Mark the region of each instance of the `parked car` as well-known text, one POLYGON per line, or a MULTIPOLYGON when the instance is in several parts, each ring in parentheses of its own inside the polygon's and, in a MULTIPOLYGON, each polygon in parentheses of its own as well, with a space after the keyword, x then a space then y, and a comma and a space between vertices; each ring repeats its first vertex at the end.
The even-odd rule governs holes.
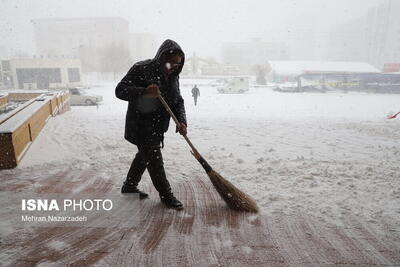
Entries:
POLYGON ((218 87, 222 85, 223 85, 224 81, 224 79, 216 79, 218 80, 214 80, 209 83, 210 86, 214 87, 218 87))
POLYGON ((217 87, 217 91, 220 93, 243 93, 249 90, 249 86, 250 80, 249 82, 249 77, 243 76, 236 76, 234 77, 228 78, 223 81, 222 85, 221 85, 217 87))
POLYGON ((98 95, 88 95, 83 89, 75 88, 70 88, 69 90, 71 94, 71 96, 70 101, 71 105, 98 105, 103 100, 102 96, 98 95))

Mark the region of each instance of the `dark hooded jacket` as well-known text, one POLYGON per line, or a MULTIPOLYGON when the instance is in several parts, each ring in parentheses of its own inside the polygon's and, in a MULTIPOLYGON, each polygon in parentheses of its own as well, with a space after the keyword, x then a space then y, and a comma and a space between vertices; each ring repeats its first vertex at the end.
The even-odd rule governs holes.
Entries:
POLYGON ((180 93, 179 84, 179 75, 182 69, 185 59, 183 51, 177 43, 171 40, 167 40, 163 42, 154 58, 139 62, 133 65, 126 75, 118 84, 115 90, 116 97, 122 100, 129 101, 126 117, 125 130, 125 139, 134 144, 139 145, 159 145, 161 141, 163 144, 164 132, 168 131, 170 117, 161 103, 158 98, 154 98, 144 97, 143 95, 147 86, 151 84, 158 84, 162 95, 179 121, 187 125, 184 105, 184 101, 180 93), (162 61, 164 56, 175 53, 178 52, 182 55, 182 65, 173 73, 166 79, 161 70, 162 61))

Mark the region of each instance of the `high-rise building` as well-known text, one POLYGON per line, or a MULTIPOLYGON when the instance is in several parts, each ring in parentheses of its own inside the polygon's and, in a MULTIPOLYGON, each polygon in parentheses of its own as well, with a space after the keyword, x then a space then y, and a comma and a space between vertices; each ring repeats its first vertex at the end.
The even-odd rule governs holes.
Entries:
POLYGON ((383 68, 384 63, 399 63, 400 61, 400 1, 396 0, 385 0, 382 4, 369 10, 367 14, 367 29, 366 33, 367 61, 379 68, 383 68))
POLYGON ((361 17, 335 27, 331 30, 328 47, 328 59, 338 61, 364 61, 370 63, 381 70, 386 63, 400 63, 400 17, 397 15, 400 14, 400 1, 396 0, 385 0, 383 3, 375 7, 370 8, 366 14, 361 17))

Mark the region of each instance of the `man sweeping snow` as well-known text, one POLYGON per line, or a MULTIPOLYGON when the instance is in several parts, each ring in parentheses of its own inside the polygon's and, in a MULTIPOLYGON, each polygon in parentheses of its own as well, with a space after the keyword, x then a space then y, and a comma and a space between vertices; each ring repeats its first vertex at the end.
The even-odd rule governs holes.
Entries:
POLYGON ((179 75, 185 62, 185 56, 179 45, 170 39, 163 42, 154 58, 139 62, 133 65, 126 75, 118 84, 115 91, 116 97, 122 100, 129 101, 126 117, 125 132, 125 139, 138 147, 138 151, 133 161, 129 170, 125 181, 121 189, 121 193, 138 193, 141 199, 148 197, 148 195, 137 188, 143 174, 147 167, 152 181, 160 196, 161 201, 168 207, 179 209, 183 207, 182 203, 174 197, 165 173, 161 151, 161 143, 163 146, 164 134, 169 128, 170 116, 157 98, 160 94, 170 106, 180 123, 180 125, 176 127, 176 131, 183 135, 187 134, 186 125, 187 125, 184 105, 184 101, 180 93, 179 86, 179 75))

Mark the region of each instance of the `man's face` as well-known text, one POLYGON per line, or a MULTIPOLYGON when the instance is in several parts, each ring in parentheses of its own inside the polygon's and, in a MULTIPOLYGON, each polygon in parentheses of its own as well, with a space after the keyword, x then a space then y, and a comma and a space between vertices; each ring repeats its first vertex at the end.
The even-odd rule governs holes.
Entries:
POLYGON ((174 56, 167 57, 166 61, 163 67, 164 67, 165 72, 169 75, 176 71, 181 67, 182 63, 182 57, 178 55, 174 55, 174 56))

